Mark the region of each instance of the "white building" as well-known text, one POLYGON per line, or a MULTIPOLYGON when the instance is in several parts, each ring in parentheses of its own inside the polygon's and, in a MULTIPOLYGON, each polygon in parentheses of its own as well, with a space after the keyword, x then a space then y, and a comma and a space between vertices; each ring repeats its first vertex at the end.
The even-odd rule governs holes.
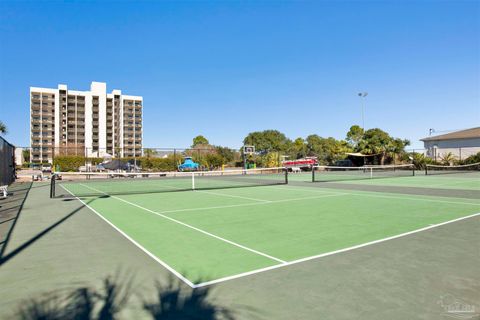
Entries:
POLYGON ((25 161, 23 154, 23 148, 17 148, 16 146, 15 151, 15 165, 18 166, 22 166, 25 161))
POLYGON ((427 137, 420 140, 424 142, 424 147, 427 151, 427 156, 438 161, 442 159, 442 157, 451 152, 456 158, 461 160, 480 152, 480 127, 476 127, 470 129, 462 130, 440 135, 427 137))
POLYGON ((30 87, 30 97, 31 162, 52 162, 55 155, 78 155, 90 157, 104 157, 108 155, 118 157, 133 157, 142 155, 142 140, 143 136, 142 121, 143 98, 139 96, 122 95, 121 90, 114 90, 108 94, 106 88, 106 83, 92 82, 90 91, 83 91, 69 90, 66 85, 59 85, 57 89, 30 87))

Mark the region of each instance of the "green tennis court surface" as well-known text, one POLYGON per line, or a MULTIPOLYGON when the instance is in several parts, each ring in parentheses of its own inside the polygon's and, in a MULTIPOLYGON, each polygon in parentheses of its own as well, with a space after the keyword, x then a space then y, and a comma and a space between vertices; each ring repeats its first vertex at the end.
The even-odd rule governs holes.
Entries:
MULTIPOLYGON (((91 182, 69 184, 65 182, 61 187, 89 202, 89 206, 109 223, 150 255, 191 286, 200 286, 275 268, 283 267, 327 254, 410 232, 475 214, 480 213, 480 200, 425 196, 319 188, 311 187, 287 185, 261 186, 175 192, 120 194, 110 194, 111 185, 91 182), (86 196, 90 193, 102 194, 102 196, 86 196)), ((464 177, 449 176, 403 177, 354 181, 357 183, 404 183, 408 185, 435 188, 432 184, 444 184, 445 179, 458 180, 458 184, 451 182, 451 186, 459 185, 464 177)), ((124 181, 122 187, 135 192, 135 181, 124 181)), ((288 179, 301 180, 307 176, 303 174, 291 174, 288 179)), ((471 183, 470 187, 477 190, 477 183, 471 183)))
MULTIPOLYGON (((331 173, 324 174, 324 179, 333 182, 352 184, 383 185, 388 186, 400 186, 428 188, 456 189, 473 190, 480 190, 480 172, 476 173, 466 173, 435 175, 425 175, 423 171, 417 171, 415 176, 404 176, 372 178, 370 179, 368 176, 359 178, 357 175, 345 175, 333 172, 331 173)), ((304 173, 292 174, 289 175, 289 180, 294 181, 299 181, 308 182, 312 181, 312 176, 310 172, 302 172, 304 173)))

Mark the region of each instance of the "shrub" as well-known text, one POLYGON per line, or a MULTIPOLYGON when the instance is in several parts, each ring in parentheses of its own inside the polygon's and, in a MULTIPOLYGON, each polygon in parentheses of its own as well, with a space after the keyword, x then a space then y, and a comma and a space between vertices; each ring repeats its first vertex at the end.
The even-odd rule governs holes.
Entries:
POLYGON ((265 168, 278 167, 280 164, 279 157, 279 153, 277 152, 270 152, 266 154, 261 156, 258 158, 258 162, 259 166, 265 168))
POLYGON ((78 171, 79 167, 85 165, 85 162, 86 158, 82 156, 66 155, 68 156, 56 156, 53 161, 53 166, 54 168, 59 170, 60 171, 69 172, 78 171))
POLYGON ((480 151, 479 153, 472 155, 468 157, 460 163, 465 164, 470 164, 479 163, 480 161, 480 151))
POLYGON ((93 158, 93 157, 91 158, 87 158, 87 162, 91 163, 93 165, 97 165, 103 162, 105 160, 102 158, 95 158, 97 157, 93 158))
POLYGON ((141 166, 143 170, 148 171, 176 171, 177 169, 178 163, 181 158, 177 154, 176 158, 174 155, 169 155, 168 157, 164 158, 144 157, 140 157, 136 159, 137 165, 141 166))
POLYGON ((413 162, 416 168, 416 169, 420 170, 425 169, 426 165, 429 164, 433 164, 435 163, 433 159, 430 158, 425 156, 424 154, 418 153, 413 153, 413 162))

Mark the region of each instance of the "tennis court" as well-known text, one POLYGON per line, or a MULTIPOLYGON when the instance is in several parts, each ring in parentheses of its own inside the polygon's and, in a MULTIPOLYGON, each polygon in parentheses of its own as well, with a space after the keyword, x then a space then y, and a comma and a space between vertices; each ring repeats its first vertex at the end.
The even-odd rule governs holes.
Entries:
POLYGON ((374 168, 361 169, 357 168, 340 168, 336 171, 326 171, 318 173, 312 178, 312 172, 304 172, 296 174, 291 174, 288 178, 292 181, 298 181, 309 182, 316 179, 320 182, 328 182, 352 184, 361 184, 383 186, 400 186, 422 188, 447 189, 470 190, 480 190, 480 166, 476 164, 465 166, 453 166, 449 171, 442 166, 431 166, 430 170, 415 170, 410 166, 382 166, 388 170, 377 170, 374 168), (393 168, 400 168, 401 170, 393 171, 393 168))
MULTIPOLYGON (((472 199, 434 195, 435 185, 442 189, 450 179, 452 186, 462 179, 477 181, 478 172, 432 176, 395 176, 378 179, 359 179, 341 183, 365 183, 402 184, 417 187, 432 188, 433 196, 383 192, 369 192, 328 187, 328 183, 315 183, 304 179, 310 174, 288 174, 288 185, 283 170, 269 171, 258 174, 237 176, 221 174, 214 176, 195 177, 195 191, 185 191, 191 188, 193 175, 163 176, 157 179, 151 174, 133 178, 98 179, 92 174, 90 178, 65 179, 56 185, 56 192, 66 191, 57 202, 68 193, 76 197, 114 228, 191 287, 203 286, 295 264, 346 251, 424 230, 479 214, 480 210, 480 197, 472 199)), ((474 192, 480 189, 473 183, 474 192)))

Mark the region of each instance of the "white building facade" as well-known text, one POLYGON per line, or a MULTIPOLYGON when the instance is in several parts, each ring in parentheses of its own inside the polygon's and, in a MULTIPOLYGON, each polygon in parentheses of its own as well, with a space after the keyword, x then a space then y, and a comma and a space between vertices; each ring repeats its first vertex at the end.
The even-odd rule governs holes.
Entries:
POLYGON ((107 93, 106 83, 92 82, 90 91, 83 91, 69 90, 66 85, 59 85, 57 89, 30 87, 30 101, 31 161, 39 163, 52 163, 55 156, 64 155, 75 155, 89 157, 137 157, 142 155, 143 127, 143 98, 139 96, 123 95, 120 90, 114 90, 110 93, 107 93))

